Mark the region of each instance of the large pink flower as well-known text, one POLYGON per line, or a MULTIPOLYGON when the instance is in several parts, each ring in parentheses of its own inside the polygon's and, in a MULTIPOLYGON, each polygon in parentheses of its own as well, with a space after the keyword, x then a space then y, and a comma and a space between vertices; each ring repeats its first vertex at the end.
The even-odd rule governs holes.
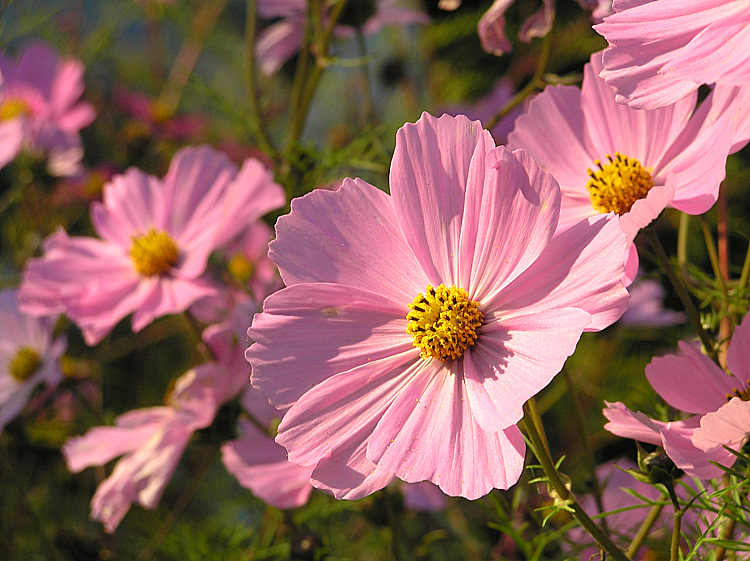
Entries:
POLYGON ((53 340, 52 334, 56 318, 34 318, 21 313, 18 308, 17 293, 14 289, 0 292, 0 431, 23 410, 34 389, 41 384, 54 388, 63 378, 60 359, 67 346, 65 338, 61 337, 53 340))
POLYGON ((38 315, 64 311, 81 329, 88 344, 96 344, 123 318, 134 312, 132 327, 137 332, 161 315, 182 312, 197 299, 214 293, 215 289, 202 278, 209 254, 241 234, 259 217, 284 203, 283 189, 272 181, 271 173, 256 160, 246 160, 239 171, 223 154, 204 146, 184 149, 175 155, 166 176, 161 180, 132 168, 105 186, 104 202, 92 204, 91 214, 94 228, 101 238, 69 237, 61 230, 45 241, 45 256, 27 263, 20 297, 25 311, 38 315))
POLYGON ((729 467, 734 461, 735 456, 723 448, 721 443, 738 450, 744 443, 750 431, 750 412, 740 413, 748 408, 746 401, 750 396, 750 316, 746 316, 733 335, 727 354, 727 365, 732 374, 727 374, 692 343, 679 342, 680 354, 654 358, 646 368, 646 375, 651 385, 670 406, 693 415, 685 419, 668 423, 654 421, 643 414, 630 411, 621 403, 608 404, 604 412, 610 422, 604 428, 617 435, 662 446, 677 466, 692 476, 707 479, 719 476, 724 472, 710 462, 716 462, 729 467), (733 424, 743 425, 745 432, 738 437, 739 431, 730 428, 733 424), (734 421, 724 425, 727 416, 734 421))
POLYGON ((0 167, 6 166, 22 149, 41 152, 47 156, 49 171, 55 175, 72 175, 80 171, 80 162, 83 152, 78 131, 93 121, 96 112, 91 104, 79 101, 84 89, 83 79, 84 67, 79 61, 69 59, 61 60, 56 52, 49 47, 41 44, 28 45, 15 62, 5 55, 0 55, 0 167))
MULTIPOLYGON (((265 18, 282 18, 282 20, 271 25, 260 34, 256 46, 256 52, 261 70, 268 75, 274 74, 279 68, 301 48, 305 32, 308 4, 307 0, 258 0, 258 13, 265 18)), ((428 24, 430 20, 426 14, 397 5, 399 0, 376 0, 376 12, 361 26, 364 34, 374 34, 386 25, 428 24)), ((350 25, 337 25, 334 30, 334 34, 339 37, 352 37, 356 31, 350 25)))
POLYGON ((292 212, 278 221, 270 253, 288 287, 268 297, 248 333, 256 343, 245 353, 253 368, 252 382, 278 407, 287 410, 276 437, 296 464, 314 465, 313 484, 334 491, 337 497, 358 498, 384 486, 395 475, 408 482, 433 481, 447 494, 477 498, 494 487, 509 488, 522 471, 524 442, 515 424, 521 417, 523 403, 550 382, 572 352, 583 330, 600 330, 622 315, 628 298, 620 280, 626 243, 614 216, 591 223, 585 221, 553 239, 559 213, 560 191, 552 176, 540 170, 525 152, 496 148, 489 133, 463 116, 434 118, 424 113, 418 122, 399 129, 390 174, 390 196, 363 181, 346 179, 338 191, 316 191, 292 202, 292 212))
POLYGON ((608 40, 609 47, 604 53, 604 67, 599 75, 617 90, 617 103, 626 103, 637 109, 653 109, 673 104, 696 90, 702 84, 750 85, 750 5, 744 0, 614 0, 613 7, 616 13, 605 18, 595 29, 608 40))
MULTIPOLYGON (((640 111, 616 103, 613 91, 598 75, 602 67, 601 53, 594 53, 585 68, 582 89, 571 86, 549 86, 531 101, 525 114, 519 117, 508 141, 509 148, 523 148, 559 182, 563 195, 558 231, 563 231, 585 218, 614 210, 621 215, 620 223, 631 243, 639 230, 658 216, 665 207, 671 206, 689 214, 705 213, 717 199, 719 186, 725 175, 725 161, 733 142, 734 126, 731 111, 711 112, 712 96, 694 113, 698 96, 694 93, 668 107, 652 111, 640 111)), ((638 258, 635 246, 631 244, 627 267, 627 279, 632 281, 637 271, 638 258)))
POLYGON ((91 503, 91 518, 103 523, 107 532, 113 532, 127 513, 132 503, 136 502, 145 508, 155 508, 163 493, 189 441, 196 430, 209 426, 213 420, 221 400, 216 391, 217 384, 221 385, 226 372, 215 364, 209 363, 189 371, 178 379, 167 405, 131 411, 120 416, 113 427, 95 427, 82 436, 70 438, 61 449, 71 472, 78 472, 90 466, 103 465, 122 455, 110 476, 99 485, 91 503))

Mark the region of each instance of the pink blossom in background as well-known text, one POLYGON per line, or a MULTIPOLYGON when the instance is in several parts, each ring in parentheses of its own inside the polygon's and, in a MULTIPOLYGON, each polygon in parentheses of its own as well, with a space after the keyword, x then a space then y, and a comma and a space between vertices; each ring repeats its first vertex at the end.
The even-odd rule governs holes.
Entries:
POLYGON ((463 116, 434 118, 425 113, 416 124, 407 124, 398 131, 390 175, 390 196, 361 180, 346 179, 338 191, 317 190, 292 202, 292 213, 279 219, 269 252, 287 287, 267 298, 248 333, 255 342, 245 354, 253 368, 252 383, 285 411, 277 439, 288 451, 290 461, 315 468, 312 477, 314 486, 333 491, 338 498, 359 498, 385 486, 394 475, 407 482, 432 481, 447 494, 476 499, 495 487, 507 488, 518 480, 523 466, 524 442, 515 423, 523 416, 522 403, 548 384, 574 349, 582 331, 602 330, 625 311, 627 294, 621 283, 626 242, 614 215, 592 224, 585 221, 552 239, 558 218, 560 194, 557 184, 522 151, 512 152, 495 146, 489 133, 463 116), (441 341, 424 309, 438 309, 454 322, 442 327, 453 331, 441 341))
MULTIPOLYGON (((258 16, 268 19, 279 18, 282 20, 270 25, 260 33, 256 45, 256 54, 260 68, 267 76, 276 73, 286 61, 301 49, 305 32, 307 16, 307 0, 258 0, 258 16)), ((376 13, 367 20, 362 28, 365 35, 377 33, 383 26, 396 25, 428 24, 430 20, 426 14, 400 6, 398 0, 376 0, 376 13)), ((337 25, 334 29, 334 35, 341 38, 354 37, 355 29, 348 25, 337 25)))
POLYGON ((629 283, 637 274, 638 256, 633 240, 640 229, 656 218, 666 206, 671 206, 689 214, 701 214, 707 211, 717 199, 719 186, 725 175, 725 161, 732 145, 734 125, 731 112, 710 112, 711 97, 693 114, 698 96, 694 92, 673 105, 652 111, 639 111, 615 102, 613 90, 597 76, 602 66, 601 52, 593 54, 585 67, 582 89, 571 86, 550 86, 531 100, 525 113, 516 119, 515 129, 509 135, 508 146, 512 149, 522 148, 560 183, 563 195, 558 231, 563 231, 583 219, 592 218, 610 209, 622 214, 620 223, 631 243, 626 270, 629 283), (597 196, 602 198, 598 206, 595 202, 597 196))
POLYGON ((655 109, 673 104, 696 90, 700 85, 717 83, 738 86, 750 86, 750 6, 746 0, 614 0, 613 5, 615 13, 593 28, 607 39, 609 47, 604 53, 601 77, 617 91, 617 103, 626 103, 637 109, 655 109))
POLYGON ((0 293, 0 431, 24 409, 32 393, 42 383, 48 388, 55 388, 63 378, 60 360, 67 347, 67 343, 64 337, 53 338, 53 330, 57 317, 37 318, 28 316, 19 311, 16 290, 5 290, 0 293))
POLYGON ((104 465, 115 458, 121 456, 110 476, 99 485, 91 501, 91 518, 104 524, 105 531, 113 533, 134 502, 149 510, 155 508, 175 470, 186 447, 194 432, 211 424, 220 403, 215 389, 225 374, 221 368, 211 363, 194 368, 179 378, 165 406, 134 410, 117 417, 115 426, 106 426, 91 428, 85 435, 70 438, 62 448, 69 470, 75 473, 91 466, 104 465))
POLYGON ((175 156, 163 181, 133 167, 104 186, 104 203, 93 203, 91 213, 94 229, 101 238, 71 237, 61 230, 44 241, 44 257, 28 261, 20 294, 23 310, 36 316, 64 312, 80 327, 88 344, 96 344, 123 318, 133 312, 132 329, 137 332, 162 315, 182 312, 198 299, 215 293, 216 289, 203 277, 209 254, 244 233, 259 217, 284 204, 283 189, 273 181, 271 173, 256 160, 248 159, 239 170, 222 154, 206 146, 183 148, 175 156))
POLYGON ((646 376, 654 389, 670 406, 693 415, 683 420, 666 423, 655 421, 640 413, 633 413, 620 403, 608 404, 604 412, 610 422, 604 428, 620 436, 662 446, 675 464, 689 475, 703 479, 710 479, 722 475, 723 471, 710 462, 716 462, 728 467, 733 464, 735 457, 718 443, 722 438, 726 445, 737 450, 743 445, 750 430, 750 425, 742 425, 748 414, 742 413, 750 396, 750 320, 747 315, 732 337, 727 354, 728 374, 702 353, 695 344, 679 342, 680 353, 654 358, 646 368, 646 376), (734 424, 748 429, 743 436, 735 429, 723 422, 729 416, 736 415, 734 424))
POLYGON ((446 508, 447 504, 447 496, 435 485, 427 481, 422 481, 415 483, 402 483, 400 488, 404 498, 404 505, 407 509, 420 512, 437 512, 446 508))
POLYGON ((665 294, 665 290, 659 282, 651 279, 636 279, 633 284, 628 287, 630 298, 628 309, 620 319, 620 324, 630 326, 662 327, 681 324, 685 322, 686 318, 684 313, 666 309, 663 302, 665 294))
POLYGON ((80 163, 83 151, 79 134, 80 129, 90 124, 96 116, 91 103, 80 101, 84 87, 83 79, 84 67, 79 61, 72 59, 61 59, 58 53, 48 46, 38 43, 26 45, 16 61, 5 55, 0 55, 0 167, 7 165, 22 150, 43 153, 47 158, 48 169, 53 175, 64 176, 75 175, 81 171, 80 163))
MULTIPOLYGON (((460 114, 466 115, 471 120, 479 120, 485 127, 514 95, 515 91, 512 83, 506 79, 500 79, 495 84, 490 92, 484 97, 472 105, 447 107, 444 112, 454 116, 460 114)), ((493 137, 498 144, 505 144, 508 135, 513 128, 515 119, 522 113, 522 107, 517 107, 512 110, 491 129, 489 129, 493 137)))
POLYGON ((166 109, 160 106, 159 102, 142 93, 120 88, 114 93, 114 101, 125 113, 132 117, 137 124, 143 128, 143 134, 151 138, 180 141, 199 137, 206 134, 207 119, 200 115, 191 114, 181 115, 173 115, 165 113, 166 109))
POLYGON ((283 286, 276 267, 268 257, 268 245, 273 235, 273 230, 265 222, 257 221, 239 238, 227 247, 226 255, 230 272, 236 280, 246 285, 254 299, 258 302, 262 302, 266 297, 283 286))

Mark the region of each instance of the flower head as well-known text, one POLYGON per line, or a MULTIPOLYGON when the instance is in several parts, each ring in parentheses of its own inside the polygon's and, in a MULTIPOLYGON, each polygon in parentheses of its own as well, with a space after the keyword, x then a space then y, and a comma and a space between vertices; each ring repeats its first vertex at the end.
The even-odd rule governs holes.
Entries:
POLYGON ((83 152, 78 131, 93 121, 96 112, 91 104, 79 101, 83 91, 83 65, 78 61, 69 59, 61 60, 58 54, 48 46, 41 44, 31 44, 26 47, 17 60, 0 54, 0 167, 6 166, 22 149, 44 153, 47 157, 49 171, 55 175, 68 176, 78 173, 83 152))
POLYGON ((133 330, 138 331, 162 315, 181 312, 198 299, 214 293, 216 289, 202 277, 210 253, 243 233, 258 217, 284 204, 283 189, 272 180, 271 173, 255 160, 246 160, 240 171, 222 154, 204 146, 197 148, 185 148, 176 154, 164 179, 159 179, 132 168, 105 186, 104 203, 93 203, 91 213, 94 228, 101 238, 69 237, 62 230, 45 240, 45 256, 28 262, 20 295, 24 310, 37 315, 63 311, 81 328, 88 344, 96 344, 123 318, 133 312, 133 330))
POLYGON ((649 0, 634 2, 615 0, 613 6, 615 12, 593 28, 607 39, 609 46, 604 53, 600 76, 617 91, 617 103, 626 103, 635 109, 654 109, 675 103, 694 92, 703 84, 747 85, 750 81, 750 7, 745 0, 649 0))
MULTIPOLYGON (((631 242, 639 230, 658 216, 669 205, 690 214, 699 214, 708 210, 717 199, 719 186, 725 175, 725 161, 733 142, 734 128, 731 111, 711 112, 712 96, 695 112, 697 96, 693 94, 670 106, 651 111, 640 111, 616 103, 611 89, 598 75, 602 67, 602 53, 594 53, 585 68, 582 89, 571 86, 549 86, 531 101, 525 114, 519 117, 508 141, 509 148, 522 148, 559 182, 563 195, 558 231, 563 231, 583 219, 613 211, 621 216, 620 224, 631 242)), ((638 257, 635 246, 631 245, 626 269, 628 282, 637 274, 638 257)))
POLYGON ((0 291, 0 431, 23 410, 35 388, 41 384, 54 388, 63 378, 60 359, 66 348, 66 339, 62 337, 53 340, 52 333, 56 318, 36 318, 27 316, 19 311, 16 290, 0 291))
POLYGON ((254 343, 245 354, 253 368, 252 383, 278 407, 286 410, 277 439, 288 451, 291 462, 314 465, 313 484, 346 498, 362 497, 384 486, 396 475, 407 482, 434 481, 446 494, 477 498, 494 487, 507 488, 519 479, 525 446, 517 426, 524 402, 549 383, 572 352, 583 330, 600 330, 614 321, 625 311, 627 295, 621 283, 625 240, 613 214, 595 223, 584 222, 553 239, 561 196, 556 182, 523 152, 496 148, 489 133, 464 117, 423 117, 399 129, 390 175, 391 196, 361 180, 346 179, 337 192, 319 190, 292 202, 292 213, 279 219, 269 255, 279 268, 286 287, 267 298, 248 333, 254 343))

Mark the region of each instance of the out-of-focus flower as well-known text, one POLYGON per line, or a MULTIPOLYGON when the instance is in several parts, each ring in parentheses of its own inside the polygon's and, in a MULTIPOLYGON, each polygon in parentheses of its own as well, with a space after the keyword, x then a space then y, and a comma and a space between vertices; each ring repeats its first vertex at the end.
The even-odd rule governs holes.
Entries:
POLYGON ((407 509, 422 512, 435 512, 445 509, 447 502, 447 496, 435 485, 427 481, 422 481, 415 483, 403 484, 400 486, 404 499, 404 504, 407 509))
POLYGON ((138 126, 142 128, 142 134, 152 138, 178 141, 198 137, 203 133, 206 127, 206 120, 203 116, 191 114, 187 115, 173 115, 157 101, 141 93, 120 88, 116 91, 114 97, 115 102, 129 115, 134 118, 138 126))
MULTIPOLYGON (((490 92, 484 97, 471 106, 457 106, 446 108, 445 112, 451 115, 463 114, 472 120, 479 120, 485 127, 495 116, 498 112, 512 97, 514 93, 513 84, 508 80, 502 79, 497 81, 490 92)), ((508 135, 513 128, 515 119, 522 111, 522 107, 516 107, 495 125, 490 131, 497 144, 505 144, 508 135)))
POLYGON ((661 284, 653 279, 636 279, 633 284, 628 287, 630 298, 628 309, 620 319, 620 324, 631 326, 663 327, 685 323, 685 313, 665 309, 663 303, 665 292, 661 284))
POLYGON ((673 104, 696 90, 701 84, 750 85, 750 6, 746 0, 638 0, 614 0, 613 7, 615 12, 593 28, 607 39, 609 47, 604 53, 601 77, 617 91, 617 101, 638 109, 653 109, 673 104))
POLYGON ((209 426, 213 420, 221 400, 216 390, 226 375, 224 369, 210 362, 189 371, 178 379, 166 405, 131 411, 118 417, 115 426, 95 427, 82 436, 74 437, 68 440, 62 450, 70 471, 78 472, 90 466, 102 465, 122 455, 110 476, 99 485, 91 503, 91 518, 103 523, 107 532, 113 533, 134 502, 150 510, 157 505, 191 437, 196 430, 209 426))
POLYGON ((29 317, 18 310, 17 290, 0 291, 0 431, 23 410, 35 388, 41 384, 51 388, 57 386, 63 377, 60 360, 67 347, 67 342, 63 336, 53 340, 52 333, 56 318, 41 318, 29 317))
MULTIPOLYGON (((307 0, 259 0, 258 5, 259 15, 264 18, 282 18, 282 21, 272 24, 259 35, 256 45, 256 52, 260 68, 267 75, 273 74, 301 48, 305 31, 307 16, 307 0)), ((365 35, 376 33, 384 26, 395 25, 428 24, 429 20, 427 14, 398 6, 398 0, 375 0, 367 1, 350 2, 354 9, 373 3, 373 12, 362 24, 362 31, 365 35)), ((341 38, 349 38, 354 36, 355 28, 350 25, 338 24, 334 29, 334 35, 341 38)))
POLYGON ((83 79, 84 67, 78 60, 61 59, 54 50, 44 44, 31 44, 26 47, 16 61, 5 55, 0 55, 0 167, 7 165, 22 150, 43 153, 47 158, 48 169, 53 175, 66 176, 74 175, 81 170, 80 163, 83 152, 79 131, 93 121, 96 112, 91 104, 79 101, 84 89, 83 79))
POLYGON ((91 213, 94 228, 101 238, 69 237, 61 230, 44 241, 45 256, 28 262, 20 294, 23 310, 35 315, 64 312, 81 328, 88 344, 96 344, 123 318, 134 312, 132 327, 137 332, 162 315, 181 312, 198 299, 214 293, 216 289, 202 277, 210 253, 243 233, 259 217, 284 204, 283 189, 272 180, 271 173, 255 160, 246 160, 239 171, 223 154, 205 147, 181 149, 173 158, 167 175, 161 180, 132 168, 105 186, 103 203, 93 203, 91 213))
POLYGON ((258 221, 251 226, 246 233, 229 246, 225 252, 228 259, 228 269, 231 276, 242 285, 247 286, 256 302, 261 302, 269 295, 283 286, 276 267, 268 257, 268 244, 271 240, 273 233, 272 229, 264 222, 258 221))
MULTIPOLYGON (((500 56, 512 51, 512 45, 505 33, 505 13, 515 0, 495 0, 491 7, 487 10, 478 23, 478 32, 483 49, 488 53, 500 56)), ((546 36, 552 28, 555 15, 555 0, 543 0, 540 9, 525 20, 519 32, 519 38, 522 42, 529 43, 533 38, 546 36)), ((611 0, 577 0, 584 9, 593 10, 592 19, 598 21, 611 11, 611 0)))
POLYGON ((585 65, 582 89, 571 86, 551 86, 531 100, 526 113, 517 118, 515 129, 509 134, 509 148, 522 148, 560 183, 563 195, 558 233, 583 219, 613 211, 621 215, 620 224, 631 243, 626 270, 628 283, 637 274, 638 256, 633 240, 640 229, 656 218, 666 206, 671 206, 689 214, 705 213, 716 201, 720 184, 725 175, 725 162, 732 143, 734 126, 729 111, 707 122, 708 106, 703 106, 694 114, 697 98, 695 93, 668 107, 651 111, 639 111, 615 102, 613 90, 598 76, 602 66, 601 52, 592 54, 590 64, 585 65))
POLYGON ((727 354, 727 365, 732 374, 727 374, 693 344, 685 342, 679 342, 680 354, 654 358, 646 368, 646 375, 653 388, 672 407, 694 415, 683 420, 664 423, 652 420, 642 413, 634 413, 620 403, 608 404, 604 412, 609 421, 605 428, 614 434, 662 446, 675 464, 689 475, 704 479, 720 476, 724 472, 710 462, 715 462, 730 467, 736 458, 732 453, 723 448, 722 443, 737 451, 744 444, 750 431, 750 412, 745 412, 746 402, 750 396, 750 316, 746 316, 734 332, 727 354))
POLYGON ((254 343, 245 354, 253 368, 252 383, 285 413, 276 440, 287 448, 291 462, 313 466, 313 485, 333 491, 339 498, 358 498, 385 486, 394 475, 408 482, 433 481, 447 494, 477 498, 494 487, 509 488, 522 471, 524 442, 515 423, 523 416, 522 404, 548 384, 574 349, 582 331, 602 329, 620 317, 626 307, 627 294, 621 283, 626 242, 613 214, 594 223, 585 222, 552 239, 558 218, 560 191, 552 176, 540 170, 525 152, 496 148, 489 133, 465 117, 423 115, 418 122, 399 129, 390 174, 390 196, 361 180, 346 179, 336 192, 319 190, 293 201, 291 214, 279 219, 270 253, 287 287, 267 298, 248 333, 254 343))

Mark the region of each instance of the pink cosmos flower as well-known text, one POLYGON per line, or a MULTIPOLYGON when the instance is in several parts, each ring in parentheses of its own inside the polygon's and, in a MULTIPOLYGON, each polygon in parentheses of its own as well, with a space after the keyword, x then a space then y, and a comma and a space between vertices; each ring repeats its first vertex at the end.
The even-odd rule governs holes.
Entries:
POLYGON ((47 157, 49 171, 54 175, 67 176, 74 175, 80 171, 80 162, 83 151, 78 131, 92 122, 96 112, 91 104, 79 101, 84 89, 83 79, 84 67, 79 61, 70 59, 61 60, 56 52, 48 46, 40 44, 32 44, 27 46, 16 61, 0 54, 0 167, 7 165, 22 150, 44 153, 47 157))
POLYGON ((694 415, 683 420, 664 423, 652 420, 642 413, 633 413, 620 403, 608 404, 604 412, 609 421, 605 428, 614 434, 662 446, 675 464, 689 475, 704 479, 720 476, 724 471, 709 462, 730 466, 736 457, 720 445, 720 441, 736 451, 743 445, 750 430, 750 425, 743 424, 748 415, 742 412, 750 391, 750 316, 746 316, 732 337, 727 354, 727 365, 732 374, 728 374, 700 351, 697 346, 686 342, 679 342, 680 354, 654 358, 646 368, 646 375, 651 385, 668 404, 677 409, 694 415), (732 425, 744 427, 747 431, 741 435, 732 425), (727 416, 737 415, 733 421, 726 422, 727 416))
POLYGON ((91 518, 103 523, 107 532, 114 532, 134 502, 148 509, 156 507, 189 441, 196 430, 210 426, 220 403, 216 388, 227 373, 212 362, 189 371, 178 379, 167 405, 131 411, 117 418, 115 426, 95 427, 82 436, 70 438, 64 445, 62 451, 70 471, 78 472, 90 466, 103 465, 117 457, 122 456, 109 477, 100 484, 91 502, 91 518))
POLYGON ((35 388, 43 383, 49 388, 55 388, 63 378, 60 360, 67 347, 66 338, 60 337, 53 340, 52 333, 57 317, 41 318, 29 317, 18 310, 17 290, 0 291, 0 431, 23 410, 35 388))
POLYGON ((71 237, 61 230, 44 241, 45 256, 28 262, 20 295, 23 309, 34 316, 64 311, 81 329, 88 344, 96 344, 123 318, 133 312, 132 329, 137 332, 162 315, 181 312, 198 299, 214 293, 215 289, 202 277, 210 253, 240 235, 259 217, 284 203, 283 189, 272 180, 271 173, 255 160, 246 160, 239 171, 223 154, 204 146, 182 149, 173 158, 167 175, 161 180, 133 168, 104 186, 104 203, 94 203, 90 211, 94 228, 101 238, 71 237))
MULTIPOLYGON (((268 75, 276 73, 283 64, 301 48, 305 32, 307 13, 307 0, 259 0, 258 5, 259 15, 264 18, 282 18, 282 20, 271 25, 260 34, 256 46, 256 53, 262 72, 268 75)), ((398 5, 398 0, 376 0, 376 10, 374 15, 367 19, 362 28, 363 33, 367 35, 377 33, 383 26, 394 25, 426 24, 430 21, 427 15, 398 5)), ((355 29, 348 25, 337 25, 334 30, 334 35, 343 38, 354 37, 355 29)))
POLYGON ((114 100, 121 109, 135 120, 138 125, 143 128, 143 134, 151 138, 181 141, 191 138, 196 138, 203 134, 206 128, 206 118, 200 115, 193 114, 181 115, 173 115, 165 113, 165 109, 155 100, 142 93, 121 88, 114 93, 114 100))
POLYGON ((600 52, 593 54, 585 67, 582 89, 571 86, 551 86, 532 99, 525 114, 519 117, 508 141, 509 149, 522 148, 560 183, 563 195, 558 231, 563 231, 583 219, 604 212, 614 211, 621 215, 620 224, 631 243, 626 270, 628 283, 637 274, 638 256, 633 241, 638 231, 657 217, 665 207, 671 206, 689 214, 705 213, 717 199, 719 186, 725 175, 725 161, 733 142, 731 112, 725 111, 718 115, 704 103, 694 115, 697 97, 694 92, 673 105, 652 111, 640 111, 616 103, 611 88, 598 77, 602 65, 600 52))
POLYGON ((614 0, 613 5, 615 12, 593 28, 607 39, 609 47, 604 53, 601 77, 617 91, 617 102, 627 104, 638 109, 654 109, 675 103, 696 90, 700 85, 718 83, 741 86, 750 85, 750 5, 744 0, 614 0))
POLYGON ((627 310, 620 319, 620 324, 630 326, 662 327, 684 323, 686 318, 684 313, 665 309, 663 302, 665 294, 664 289, 660 283, 651 279, 636 279, 633 284, 629 287, 630 299, 627 310))
POLYGON ((270 253, 287 287, 267 298, 247 334, 256 342, 245 353, 253 368, 252 383, 285 412, 276 441, 288 449, 290 461, 314 467, 313 485, 333 491, 338 498, 358 498, 385 486, 394 475, 407 482, 432 481, 447 494, 476 499, 494 487, 507 488, 518 479, 523 465, 524 442, 515 424, 521 417, 523 403, 551 380, 574 349, 582 331, 603 329, 625 311, 627 295, 620 281, 626 241, 613 215, 594 223, 585 222, 552 239, 558 218, 560 195, 558 185, 523 152, 496 148, 489 133, 463 116, 435 118, 425 113, 416 124, 407 124, 398 131, 390 175, 391 196, 361 180, 345 179, 337 192, 318 190, 292 202, 292 213, 278 220, 270 253))

